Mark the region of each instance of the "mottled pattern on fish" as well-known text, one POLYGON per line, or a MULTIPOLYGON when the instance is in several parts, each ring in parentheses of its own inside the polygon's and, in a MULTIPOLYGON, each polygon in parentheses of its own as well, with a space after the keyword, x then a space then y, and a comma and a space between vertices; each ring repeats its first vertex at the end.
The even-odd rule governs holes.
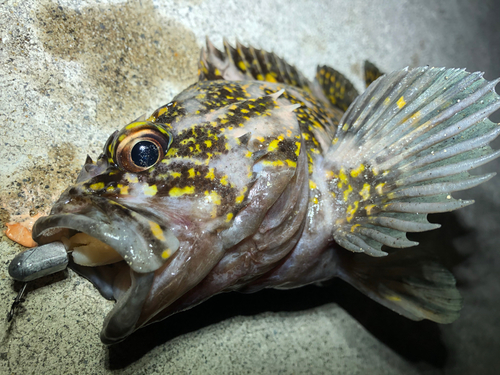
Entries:
POLYGON ((237 44, 235 49, 225 42, 223 53, 209 43, 201 52, 199 80, 151 115, 140 118, 111 135, 96 163, 88 158, 76 184, 65 191, 48 216, 35 223, 34 238, 44 244, 81 231, 108 245, 96 262, 92 252, 84 255, 77 245, 69 249, 80 262, 71 267, 92 281, 106 297, 118 301, 106 318, 100 338, 106 343, 118 342, 137 329, 195 305, 216 294, 233 290, 251 292, 266 288, 292 288, 340 276, 378 302, 414 320, 429 319, 446 324, 457 318, 462 304, 453 276, 440 265, 412 250, 393 250, 417 245, 406 239, 406 233, 430 230, 440 226, 427 222, 427 213, 451 211, 473 202, 454 200, 449 193, 473 187, 494 175, 470 176, 468 171, 499 156, 487 144, 500 134, 499 126, 486 118, 500 106, 500 97, 493 91, 497 81, 487 82, 478 74, 456 69, 419 68, 402 70, 383 76, 373 64, 365 64, 365 80, 370 86, 361 97, 346 77, 328 66, 319 66, 315 82, 310 82, 293 67, 271 53, 237 44))

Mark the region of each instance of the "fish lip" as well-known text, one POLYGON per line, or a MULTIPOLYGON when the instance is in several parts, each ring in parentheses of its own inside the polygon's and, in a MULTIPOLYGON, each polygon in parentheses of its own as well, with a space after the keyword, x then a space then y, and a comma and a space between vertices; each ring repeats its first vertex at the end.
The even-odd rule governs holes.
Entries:
POLYGON ((62 206, 62 210, 41 218, 35 222, 32 234, 35 241, 39 243, 47 243, 45 237, 49 236, 53 230, 57 228, 74 230, 85 233, 105 243, 115 249, 135 272, 142 273, 154 272, 165 264, 167 260, 179 247, 179 241, 170 229, 158 223, 156 219, 147 217, 142 214, 117 203, 101 197, 87 198, 85 206, 78 202, 79 206, 75 212, 70 202, 62 206), (154 233, 153 227, 160 233, 154 233), (168 256, 165 256, 165 250, 168 250, 168 256))
POLYGON ((113 308, 107 315, 104 321, 100 336, 102 342, 107 345, 115 344, 123 340, 137 329, 137 323, 142 312, 142 308, 153 284, 154 278, 154 272, 146 273, 138 273, 130 269, 131 285, 125 293, 118 299, 113 308))
POLYGON ((178 248, 179 242, 173 234, 165 235, 167 241, 162 241, 157 238, 151 238, 150 224, 157 222, 149 219, 143 215, 122 206, 100 197, 98 199, 90 198, 85 198, 85 204, 80 200, 74 205, 67 199, 61 199, 54 207, 53 214, 38 219, 33 228, 33 239, 39 243, 51 242, 50 236, 59 229, 67 229, 83 232, 101 241, 114 248, 123 258, 129 267, 131 286, 117 298, 114 306, 105 318, 100 337, 103 343, 108 345, 120 342, 138 328, 137 323, 146 300, 153 284, 155 271, 166 263, 167 259, 163 258, 154 246, 169 246, 173 249, 172 254, 178 248))

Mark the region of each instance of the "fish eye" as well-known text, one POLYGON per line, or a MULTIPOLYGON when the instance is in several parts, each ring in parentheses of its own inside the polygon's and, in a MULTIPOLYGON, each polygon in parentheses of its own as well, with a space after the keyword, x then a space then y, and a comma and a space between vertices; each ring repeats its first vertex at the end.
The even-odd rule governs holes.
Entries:
POLYGON ((162 160, 171 142, 171 138, 168 134, 164 134, 154 129, 143 129, 127 136, 118 144, 116 152, 116 161, 121 169, 131 172, 140 172, 148 169, 152 167, 162 160))
POLYGON ((160 152, 160 147, 156 143, 149 140, 141 140, 135 144, 132 148, 130 157, 132 162, 137 166, 140 167, 148 168, 154 165, 158 160, 160 152))

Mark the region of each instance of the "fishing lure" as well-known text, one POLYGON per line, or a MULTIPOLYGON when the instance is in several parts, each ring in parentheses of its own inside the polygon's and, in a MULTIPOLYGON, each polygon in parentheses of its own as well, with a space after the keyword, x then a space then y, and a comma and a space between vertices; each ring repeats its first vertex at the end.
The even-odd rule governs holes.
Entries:
POLYGON ((106 298, 118 301, 105 319, 100 339, 108 345, 124 339, 135 330, 198 304, 216 294, 229 291, 255 292, 264 288, 292 288, 340 277, 383 305, 411 319, 449 323, 458 317, 462 302, 452 274, 438 264, 407 248, 418 244, 406 238, 406 232, 422 232, 440 227, 427 221, 427 213, 452 211, 474 202, 453 199, 450 193, 480 185, 495 175, 472 176, 467 172, 500 156, 487 145, 500 134, 500 127, 487 117, 500 107, 500 98, 493 89, 499 81, 487 82, 480 73, 469 73, 463 70, 425 67, 407 68, 382 76, 373 65, 366 65, 367 89, 361 96, 344 76, 330 67, 319 66, 315 82, 310 82, 292 66, 271 53, 237 44, 235 49, 226 42, 222 52, 209 43, 201 52, 199 80, 149 116, 141 117, 110 136, 96 163, 89 156, 76 182, 63 193, 47 217, 40 218, 33 227, 33 239, 42 246, 16 257, 8 268, 12 277, 24 281, 65 268, 67 264, 92 282, 106 298))

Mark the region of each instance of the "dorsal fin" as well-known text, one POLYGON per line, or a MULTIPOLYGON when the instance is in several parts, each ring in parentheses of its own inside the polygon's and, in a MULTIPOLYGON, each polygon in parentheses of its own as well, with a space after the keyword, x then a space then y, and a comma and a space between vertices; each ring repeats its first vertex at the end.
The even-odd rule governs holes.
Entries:
POLYGON ((344 111, 346 111, 349 106, 359 95, 359 94, 350 81, 343 75, 334 69, 327 66, 318 66, 316 78, 324 94, 332 105, 344 111))
POLYGON ((251 47, 246 47, 237 42, 235 48, 230 45, 225 39, 223 43, 224 47, 224 52, 217 49, 207 38, 206 44, 206 48, 202 49, 199 65, 199 80, 217 80, 221 79, 230 80, 254 80, 283 83, 304 89, 311 93, 311 82, 304 77, 297 69, 273 53, 268 52, 251 47))
POLYGON ((367 88, 372 82, 373 82, 377 79, 384 74, 377 68, 378 67, 369 61, 367 59, 364 64, 364 69, 365 83, 367 88))

